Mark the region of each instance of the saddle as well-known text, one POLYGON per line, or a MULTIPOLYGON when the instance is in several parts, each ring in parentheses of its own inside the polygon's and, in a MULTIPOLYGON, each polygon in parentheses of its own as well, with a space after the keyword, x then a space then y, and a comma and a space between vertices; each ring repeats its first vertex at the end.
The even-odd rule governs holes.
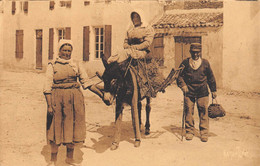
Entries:
POLYGON ((144 61, 138 60, 133 61, 137 64, 131 66, 131 68, 137 76, 137 80, 140 92, 140 96, 141 100, 146 97, 150 97, 155 98, 158 92, 165 92, 165 89, 175 81, 178 77, 181 71, 184 67, 184 66, 181 67, 176 70, 173 68, 165 80, 163 74, 159 70, 159 66, 157 62, 153 60, 151 62, 147 63, 144 61))
POLYGON ((181 67, 176 70, 173 68, 165 80, 163 74, 159 70, 159 64, 155 61, 151 61, 147 62, 142 60, 133 60, 127 59, 129 60, 124 61, 119 64, 115 62, 116 63, 107 64, 105 65, 106 69, 101 78, 104 82, 105 86, 105 91, 109 92, 113 94, 117 94, 119 90, 125 89, 126 95, 131 95, 133 90, 133 84, 129 80, 131 79, 128 70, 131 69, 135 74, 137 78, 138 87, 139 91, 139 96, 141 100, 147 97, 155 98, 158 92, 165 92, 165 89, 175 81, 178 77, 181 71, 185 67, 181 67))

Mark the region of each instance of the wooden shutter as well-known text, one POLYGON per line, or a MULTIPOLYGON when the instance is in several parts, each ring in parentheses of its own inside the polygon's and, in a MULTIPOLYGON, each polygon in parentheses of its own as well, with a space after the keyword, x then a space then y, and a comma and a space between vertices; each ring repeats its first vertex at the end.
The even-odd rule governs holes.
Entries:
POLYGON ((15 51, 16 58, 21 59, 23 58, 23 30, 16 30, 16 53, 15 51))
POLYGON ((25 1, 23 7, 24 13, 26 13, 27 15, 28 11, 28 1, 25 1))
POLYGON ((66 8, 71 8, 71 1, 67 1, 66 4, 66 8))
POLYGON ((16 2, 14 1, 12 1, 12 15, 14 15, 16 10, 16 2))
POLYGON ((159 35, 155 36, 152 44, 151 47, 154 47, 151 50, 152 57, 156 59, 158 61, 160 66, 163 66, 164 62, 164 43, 163 45, 164 37, 162 35, 159 35))
POLYGON ((84 1, 84 4, 85 6, 90 5, 90 1, 84 1))
POLYGON ((71 39, 71 28, 70 27, 66 27, 65 32, 65 39, 71 39))
POLYGON ((112 39, 111 41, 112 37, 112 25, 105 25, 105 45, 104 54, 106 61, 111 55, 111 51, 112 39))
POLYGON ((50 28, 49 31, 49 52, 48 56, 49 54, 48 59, 51 60, 53 59, 53 53, 54 55, 53 50, 54 45, 53 47, 54 37, 54 33, 53 28, 50 28))
POLYGON ((190 44, 193 43, 201 43, 201 37, 199 36, 188 37, 180 36, 176 36, 174 37, 175 43, 175 66, 176 68, 179 67, 179 66, 183 60, 189 57, 190 57, 190 44))
POLYGON ((50 1, 49 8, 51 10, 55 9, 54 8, 55 2, 54 1, 50 1))
POLYGON ((89 26, 85 26, 84 28, 83 26, 83 61, 89 61, 89 31, 90 33, 89 28, 89 26))
POLYGON ((40 29, 38 30, 36 30, 36 69, 42 69, 42 30, 40 29))

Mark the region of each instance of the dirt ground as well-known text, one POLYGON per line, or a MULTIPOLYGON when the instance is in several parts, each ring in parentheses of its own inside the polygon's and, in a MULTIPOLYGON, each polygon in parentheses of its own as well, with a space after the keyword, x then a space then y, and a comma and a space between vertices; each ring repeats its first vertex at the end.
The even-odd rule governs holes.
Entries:
MULTIPOLYGON (((198 133, 192 141, 181 141, 181 122, 182 116, 183 98, 181 90, 174 85, 166 88, 166 93, 160 93, 157 98, 152 100, 151 123, 151 134, 147 136, 143 134, 140 148, 134 148, 134 136, 131 121, 130 107, 125 108, 123 120, 122 135, 119 149, 112 151, 109 149, 113 139, 114 127, 113 125, 115 110, 114 106, 107 107, 100 99, 89 91, 84 91, 86 110, 87 136, 85 143, 76 147, 75 151, 75 159, 80 162, 82 166, 139 166, 177 166, 192 165, 196 166, 223 165, 251 166, 256 165, 260 165, 260 103, 260 95, 251 93, 233 92, 222 90, 218 90, 218 102, 222 104, 226 111, 226 116, 222 118, 210 119, 210 137, 207 143, 201 142, 198 133)), ((50 158, 50 147, 47 145, 45 132, 46 122, 46 105, 44 96, 42 90, 44 73, 20 72, 15 72, 2 70, 0 84, 0 152, 0 166, 37 166, 48 165, 50 158)), ((64 146, 60 146, 57 165, 66 166, 65 161, 66 150, 64 146)), ((198 130, 198 117, 197 110, 195 110, 195 125, 198 130)), ((145 123, 145 111, 143 111, 142 119, 145 123)), ((145 106, 145 102, 143 102, 143 109, 145 106)))

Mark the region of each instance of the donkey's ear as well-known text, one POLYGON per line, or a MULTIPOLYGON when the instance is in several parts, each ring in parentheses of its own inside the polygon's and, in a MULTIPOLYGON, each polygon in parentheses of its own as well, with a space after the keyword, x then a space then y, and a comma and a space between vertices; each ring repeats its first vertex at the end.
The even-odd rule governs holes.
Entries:
POLYGON ((108 68, 109 64, 108 64, 106 59, 104 55, 102 53, 101 58, 101 59, 106 70, 108 68))

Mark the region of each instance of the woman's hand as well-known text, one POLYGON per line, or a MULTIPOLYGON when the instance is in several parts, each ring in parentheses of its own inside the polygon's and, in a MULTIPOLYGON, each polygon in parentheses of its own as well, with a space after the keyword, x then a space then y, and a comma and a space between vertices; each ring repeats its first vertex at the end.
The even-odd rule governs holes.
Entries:
POLYGON ((47 113, 52 115, 53 113, 52 102, 51 97, 51 93, 46 93, 44 94, 46 99, 47 105, 47 113))

